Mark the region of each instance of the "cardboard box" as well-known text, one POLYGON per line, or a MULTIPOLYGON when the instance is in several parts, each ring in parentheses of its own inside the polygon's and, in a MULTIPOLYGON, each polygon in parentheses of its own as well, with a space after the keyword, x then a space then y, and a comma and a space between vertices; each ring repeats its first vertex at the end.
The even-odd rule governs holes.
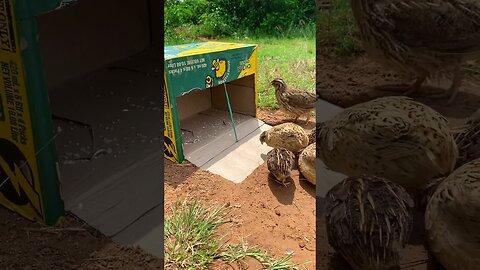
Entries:
POLYGON ((180 121, 196 114, 212 105, 221 110, 229 110, 229 106, 235 112, 256 116, 256 107, 258 100, 256 86, 257 60, 257 46, 252 44, 243 44, 219 42, 205 42, 201 43, 169 46, 164 48, 165 61, 164 66, 164 77, 165 81, 164 90, 164 157, 176 163, 182 163, 185 158, 180 121), (182 102, 182 109, 178 104, 182 102), (229 96, 225 94, 225 88, 229 96))
POLYGON ((0 0, 0 65, 1 69, 0 82, 0 203, 8 208, 21 214, 29 219, 52 225, 57 223, 64 214, 64 208, 60 193, 58 177, 58 167, 54 142, 54 136, 49 107, 48 97, 39 50, 37 35, 35 16, 59 6, 62 1, 24 1, 0 0))
POLYGON ((163 235, 155 233, 162 229, 163 220, 151 218, 162 210, 162 173, 161 110, 162 52, 157 43, 162 33, 152 25, 158 24, 162 11, 154 0, 129 1, 123 0, 74 1, 70 0, 0 0, 0 123, 0 204, 31 220, 51 226, 62 221, 65 208, 118 243, 138 246, 155 255, 162 256, 160 245, 163 235))

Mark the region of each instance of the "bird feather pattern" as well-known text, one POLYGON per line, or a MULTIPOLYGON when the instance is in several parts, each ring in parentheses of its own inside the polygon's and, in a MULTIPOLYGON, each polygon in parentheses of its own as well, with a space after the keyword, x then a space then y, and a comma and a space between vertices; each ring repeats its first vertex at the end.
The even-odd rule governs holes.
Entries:
POLYGON ((332 188, 327 194, 326 208, 327 234, 330 245, 345 258, 354 269, 399 269, 399 257, 398 253, 408 240, 412 231, 413 217, 413 201, 406 191, 399 185, 385 179, 377 177, 360 176, 347 178, 332 188))
POLYGON ((428 201, 425 217, 425 225, 429 247, 432 252, 440 263, 448 269, 459 270, 472 270, 477 269, 480 264, 480 259, 478 255, 480 251, 480 226, 480 159, 475 159, 457 169, 438 185, 432 196, 428 201))
POLYGON ((392 0, 387 1, 376 1, 375 7, 375 11, 384 16, 374 16, 370 17, 371 23, 383 28, 385 32, 392 33, 392 38, 397 42, 409 47, 413 50, 424 50, 441 54, 462 54, 477 53, 480 49, 480 4, 475 0, 428 0, 424 1, 392 0))
POLYGON ((422 186, 428 181, 440 175, 448 174, 454 170, 455 165, 458 154, 458 150, 446 119, 437 112, 427 106, 405 97, 384 97, 350 107, 338 114, 332 119, 317 125, 317 155, 330 169, 353 177, 364 174, 385 177, 402 185, 408 189, 414 190, 422 186))

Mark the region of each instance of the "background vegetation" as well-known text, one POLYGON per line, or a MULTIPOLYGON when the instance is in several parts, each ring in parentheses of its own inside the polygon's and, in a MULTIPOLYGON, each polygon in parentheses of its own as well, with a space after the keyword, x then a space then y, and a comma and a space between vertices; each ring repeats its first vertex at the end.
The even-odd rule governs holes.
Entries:
POLYGON ((350 5, 350 0, 331 0, 330 5, 326 8, 319 10, 317 16, 317 38, 318 50, 322 53, 332 54, 340 56, 349 56, 358 54, 362 52, 361 46, 358 39, 358 30, 354 20, 350 5))
POLYGON ((166 0, 164 5, 165 19, 164 24, 165 28, 165 38, 168 43, 184 39, 201 37, 208 38, 236 37, 236 38, 265 36, 272 37, 295 37, 302 36, 309 27, 314 29, 316 11, 315 0, 273 0, 269 1, 255 0, 166 0))

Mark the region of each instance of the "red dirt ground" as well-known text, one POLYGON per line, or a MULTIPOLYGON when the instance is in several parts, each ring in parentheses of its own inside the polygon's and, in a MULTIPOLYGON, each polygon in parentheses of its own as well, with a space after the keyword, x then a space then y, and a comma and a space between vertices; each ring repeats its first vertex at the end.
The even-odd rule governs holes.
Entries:
POLYGON ((54 270, 58 269, 67 270, 71 269, 88 270, 116 270, 120 269, 147 270, 162 269, 163 262, 159 259, 144 253, 136 248, 122 247, 112 242, 71 215, 67 215, 64 226, 54 228, 46 228, 27 220, 3 207, 0 207, 0 269, 13 270, 31 269, 36 270, 54 270))
MULTIPOLYGON (((378 65, 365 57, 339 58, 317 55, 317 90, 320 94, 320 98, 344 108, 382 96, 393 93, 375 91, 371 88, 378 85, 407 83, 378 65)), ((413 98, 434 108, 448 118, 452 126, 462 124, 464 119, 480 107, 480 78, 469 77, 464 80, 461 91, 452 105, 445 105, 446 100, 437 100, 429 99, 425 94, 431 87, 423 87, 421 92, 413 98)), ((436 269, 432 264, 425 262, 428 256, 423 244, 424 239, 422 222, 423 218, 422 213, 416 213, 416 226, 409 246, 402 252, 402 269, 413 269, 417 270, 436 269)), ((329 246, 323 217, 319 216, 319 220, 317 224, 317 269, 346 270, 350 269, 344 262, 335 255, 333 249, 329 246)), ((317 207, 322 207, 319 199, 317 207)))
MULTIPOLYGON (((220 235, 227 235, 228 242, 235 244, 246 243, 253 246, 257 246, 277 258, 283 257, 289 252, 294 252, 293 263, 311 262, 306 265, 307 269, 315 269, 315 245, 316 241, 315 232, 315 187, 306 181, 299 181, 299 174, 296 169, 293 173, 294 184, 287 187, 278 184, 268 178, 268 170, 265 163, 259 167, 245 180, 241 184, 236 184, 210 172, 200 169, 189 163, 178 165, 165 160, 165 203, 166 215, 174 202, 185 197, 200 199, 209 206, 220 206, 228 204, 233 208, 229 217, 230 222, 220 227, 220 235)), ((275 125, 286 120, 283 114, 279 112, 259 111, 259 118, 271 125, 275 125)), ((212 269, 233 269, 221 263, 212 266, 212 269)), ((261 269, 255 261, 251 261, 250 269, 261 269)), ((310 129, 314 127, 314 123, 310 122, 305 128, 310 129)))

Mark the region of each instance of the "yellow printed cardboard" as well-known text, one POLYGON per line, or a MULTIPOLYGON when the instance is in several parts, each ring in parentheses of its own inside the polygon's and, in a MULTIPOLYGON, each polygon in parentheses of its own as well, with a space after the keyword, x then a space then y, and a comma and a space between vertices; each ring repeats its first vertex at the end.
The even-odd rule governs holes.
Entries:
MULTIPOLYGON (((257 46, 253 44, 243 44, 219 42, 204 42, 202 43, 189 44, 164 47, 164 55, 165 59, 164 68, 166 100, 164 117, 165 123, 165 157, 175 162, 182 163, 184 158, 183 154, 181 133, 176 104, 176 98, 196 90, 201 90, 217 86, 251 75, 256 76, 257 66, 257 46)), ((259 100, 255 97, 255 104, 259 100)))
POLYGON ((26 89, 25 77, 21 54, 21 48, 16 25, 13 3, 7 0, 0 0, 0 109, 0 203, 32 220, 44 220, 44 215, 33 135, 32 124, 29 108, 29 102, 26 89))
POLYGON ((242 78, 249 75, 256 74, 257 68, 257 49, 255 49, 252 53, 248 59, 249 60, 244 63, 243 64, 243 68, 241 72, 238 75, 237 79, 242 78))
POLYGON ((164 156, 168 159, 176 163, 178 162, 178 155, 174 131, 173 122, 172 111, 170 105, 169 97, 166 84, 164 84, 164 156))

